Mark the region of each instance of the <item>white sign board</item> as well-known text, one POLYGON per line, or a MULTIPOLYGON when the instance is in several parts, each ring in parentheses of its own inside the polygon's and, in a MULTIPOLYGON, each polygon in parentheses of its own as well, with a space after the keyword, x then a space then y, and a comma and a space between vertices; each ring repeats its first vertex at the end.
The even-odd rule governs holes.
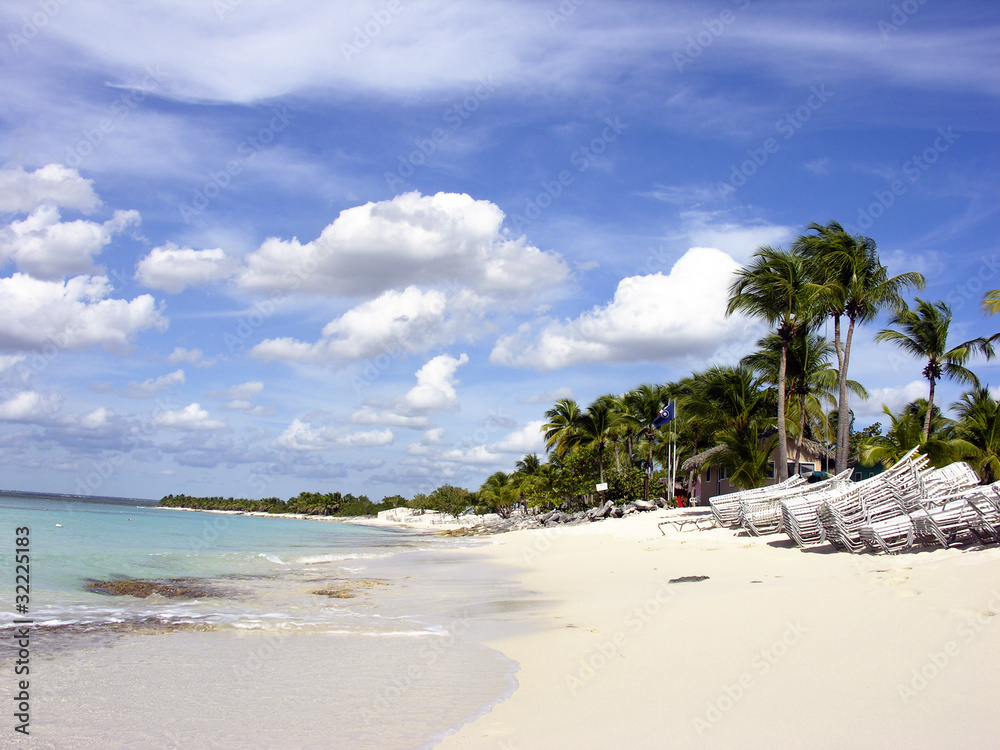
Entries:
POLYGON ((609 488, 607 483, 600 483, 596 485, 596 490, 599 491, 605 491, 609 488))

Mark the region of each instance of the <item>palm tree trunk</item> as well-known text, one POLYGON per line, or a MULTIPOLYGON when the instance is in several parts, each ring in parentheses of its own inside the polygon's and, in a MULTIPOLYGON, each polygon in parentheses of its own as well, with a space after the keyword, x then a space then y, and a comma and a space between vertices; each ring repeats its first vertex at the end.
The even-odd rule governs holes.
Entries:
POLYGON ((805 402, 806 398, 804 394, 800 394, 798 399, 800 408, 799 427, 798 435, 796 441, 796 448, 794 464, 797 472, 801 458, 803 440, 806 421, 805 406, 805 402))
POLYGON ((653 466, 653 439, 656 435, 651 431, 647 431, 646 435, 648 446, 648 461, 644 475, 644 500, 648 502, 649 496, 649 484, 653 466))
POLYGON ((923 439, 925 445, 929 440, 934 405, 935 383, 934 378, 929 378, 929 384, 928 409, 925 421, 923 439))
POLYGON ((787 463, 787 427, 785 423, 785 383, 787 364, 787 356, 788 346, 787 342, 783 342, 779 364, 778 381, 778 413, 777 418, 778 426, 778 451, 776 471, 776 482, 779 483, 788 478, 787 463))
MULTIPOLYGON (((836 448, 836 466, 835 473, 840 473, 846 470, 849 462, 850 416, 848 397, 847 378, 851 345, 855 323, 854 319, 850 319, 847 335, 842 352, 838 347, 838 358, 841 368, 838 380, 838 428, 836 448)), ((840 327, 840 321, 839 316, 835 320, 835 334, 839 341, 840 327)))

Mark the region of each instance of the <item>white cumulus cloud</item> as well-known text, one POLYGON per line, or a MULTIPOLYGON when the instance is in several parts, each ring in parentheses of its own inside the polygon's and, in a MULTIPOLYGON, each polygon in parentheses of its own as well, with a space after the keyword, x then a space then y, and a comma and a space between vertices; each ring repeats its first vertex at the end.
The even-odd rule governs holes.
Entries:
POLYGON ((185 382, 185 375, 183 370, 176 370, 176 371, 154 379, 150 378, 141 383, 130 382, 127 387, 122 391, 121 395, 130 398, 148 398, 156 395, 176 385, 183 385, 185 382))
MULTIPOLYGON (((887 406, 891 411, 897 414, 910 403, 921 398, 927 399, 929 387, 926 380, 914 380, 902 386, 893 386, 869 389, 869 398, 865 401, 853 395, 850 400, 851 409, 859 416, 883 416, 883 406, 887 406)), ((935 404, 939 406, 948 406, 940 404, 935 404)))
POLYGON ((34 210, 25 220, 12 222, 0 230, 0 267, 12 261, 18 269, 36 278, 48 280, 60 279, 67 275, 86 273, 94 270, 93 257, 99 254, 115 235, 129 226, 141 222, 137 211, 116 211, 113 218, 102 224, 83 220, 63 222, 57 207, 44 205, 34 210))
POLYGON ((311 363, 363 359, 398 350, 418 351, 439 342, 442 337, 447 303, 445 294, 437 290, 423 291, 415 287, 409 287, 401 291, 389 291, 374 299, 356 306, 325 326, 320 340, 313 343, 304 342, 288 337, 264 340, 251 350, 251 356, 265 360, 288 360, 311 363))
POLYGON ((180 431, 191 432, 224 430, 227 426, 224 422, 212 419, 208 411, 203 408, 197 403, 193 403, 179 410, 168 410, 155 415, 152 422, 156 426, 180 431))
POLYGON ((674 360, 690 357, 704 358, 724 347, 751 337, 750 324, 739 315, 727 319, 725 312, 732 275, 739 266, 732 257, 714 248, 691 248, 674 265, 667 275, 659 273, 625 278, 618 285, 613 299, 605 306, 598 306, 572 320, 547 322, 540 325, 525 324, 514 334, 500 337, 491 354, 491 361, 498 364, 548 371, 587 362, 628 362, 674 360))
POLYGON ((520 454, 541 453, 545 451, 543 431, 544 420, 531 421, 523 427, 510 433, 500 440, 489 446, 490 451, 520 454))
POLYGON ((342 448, 386 446, 395 439, 391 430, 352 431, 346 428, 325 426, 314 427, 311 423, 302 421, 296 418, 272 443, 274 447, 294 451, 315 451, 342 448))
POLYGON ((463 194, 439 193, 430 197, 413 192, 347 209, 311 243, 270 238, 248 257, 237 281, 245 289, 268 292, 277 290, 353 296, 374 295, 405 286, 425 286, 451 281, 467 285, 484 295, 528 296, 565 280, 569 268, 561 258, 528 245, 523 239, 509 239, 500 230, 505 215, 495 204, 463 194))
POLYGON ((49 417, 60 408, 62 400, 56 394, 44 395, 34 391, 23 391, 0 403, 0 421, 15 422, 32 422, 49 417))
POLYGON ((135 278, 149 288, 161 290, 174 294, 181 292, 187 287, 222 280, 232 275, 235 270, 237 263, 220 248, 198 250, 179 246, 169 242, 162 246, 155 248, 137 264, 135 278))
POLYGON ((17 273, 0 281, 0 348, 20 350, 38 350, 54 344, 59 349, 79 349, 97 345, 110 349, 124 349, 139 331, 152 328, 164 330, 168 323, 157 309, 154 299, 149 295, 140 295, 130 301, 107 298, 112 290, 106 277, 78 276, 64 281, 45 281, 17 273))
POLYGON ((457 407, 458 399, 455 386, 458 382, 455 373, 459 367, 468 363, 469 357, 463 353, 457 358, 444 354, 433 358, 417 371, 416 376, 417 384, 402 398, 402 405, 410 414, 425 414, 445 411, 457 407))
POLYGON ((175 347, 171 354, 167 356, 167 361, 172 364, 187 363, 197 368, 209 367, 215 364, 215 359, 205 357, 203 351, 199 348, 189 350, 183 347, 175 347))
POLYGON ((58 164, 49 164, 29 173, 20 167, 9 168, 0 170, 0 213, 27 213, 43 204, 68 208, 89 212, 95 209, 101 202, 92 187, 92 180, 82 178, 77 171, 58 164))

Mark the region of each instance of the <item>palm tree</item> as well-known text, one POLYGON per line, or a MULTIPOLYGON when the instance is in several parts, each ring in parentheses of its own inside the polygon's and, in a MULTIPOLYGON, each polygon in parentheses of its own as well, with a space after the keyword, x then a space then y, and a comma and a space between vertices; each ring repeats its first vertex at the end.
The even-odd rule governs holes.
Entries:
POLYGON ((992 345, 986 339, 976 339, 948 349, 947 341, 952 315, 951 308, 942 301, 932 303, 918 298, 916 309, 905 308, 896 312, 889 323, 902 330, 883 329, 875 337, 876 341, 890 341, 896 344, 905 352, 928 360, 922 374, 929 381, 928 410, 924 428, 924 441, 929 440, 936 382, 944 376, 976 387, 980 385, 978 377, 964 365, 975 353, 983 353, 988 359, 993 353, 992 345))
POLYGON ((648 501, 650 476, 653 469, 653 461, 654 441, 657 435, 657 428, 655 423, 666 400, 664 387, 650 384, 643 384, 625 394, 624 401, 628 408, 629 418, 637 427, 645 438, 647 446, 647 453, 646 470, 644 474, 644 500, 648 501))
POLYGON ((524 456, 521 460, 517 461, 515 465, 517 472, 527 476, 531 476, 537 473, 541 466, 541 462, 537 453, 531 453, 524 456))
POLYGON ((782 343, 777 378, 777 423, 778 435, 777 482, 787 479, 787 429, 785 421, 785 400, 787 357, 789 344, 803 330, 808 329, 817 316, 811 300, 815 293, 809 284, 803 257, 764 245, 755 253, 749 265, 737 272, 737 277, 730 287, 727 316, 739 311, 763 319, 769 324, 776 326, 776 334, 782 343))
POLYGON ((730 483, 742 489, 749 489, 763 486, 771 474, 771 460, 775 445, 780 436, 772 432, 769 437, 757 423, 718 433, 719 444, 726 446, 727 451, 721 451, 709 462, 723 468, 727 471, 730 483))
MULTIPOLYGON (((838 384, 838 371, 828 365, 834 351, 834 345, 821 335, 801 330, 789 344, 787 350, 786 380, 788 395, 787 410, 793 425, 797 425, 794 432, 796 453, 792 465, 797 466, 800 459, 803 441, 809 432, 822 435, 828 431, 826 409, 836 403, 835 395, 838 384)), ((741 362, 752 369, 767 382, 777 384, 782 342, 777 335, 771 334, 757 341, 758 350, 744 357, 741 362)), ((851 392, 863 398, 869 396, 866 390, 858 381, 848 380, 847 385, 851 392)))
POLYGON ((509 518, 521 497, 521 482, 522 478, 515 475, 509 475, 502 471, 498 471, 488 477, 480 489, 478 495, 489 510, 495 512, 503 518, 509 518))
POLYGON ((883 412, 889 417, 890 427, 885 434, 861 439, 858 451, 861 462, 870 466, 878 464, 888 467, 896 463, 913 448, 920 447, 934 466, 941 467, 953 462, 962 453, 963 447, 952 435, 953 422, 943 416, 938 408, 929 409, 927 400, 919 399, 906 406, 899 414, 894 414, 887 406, 883 406, 883 412), (924 438, 925 415, 931 415, 931 438, 924 438))
POLYGON ((847 468, 849 456, 850 420, 847 382, 852 340, 856 325, 871 322, 881 311, 906 307, 901 292, 910 287, 923 288, 925 279, 919 273, 911 272, 889 277, 887 268, 880 261, 874 240, 868 237, 848 233, 839 223, 831 221, 827 226, 811 223, 806 231, 815 233, 801 235, 793 244, 793 251, 810 262, 809 270, 817 294, 822 300, 828 314, 834 320, 834 342, 838 363, 838 432, 836 444, 836 470, 839 474, 847 468), (841 322, 845 316, 848 321, 846 336, 842 337, 841 322))
MULTIPOLYGON (((698 454, 700 449, 711 445, 718 428, 717 421, 714 416, 692 407, 700 375, 691 375, 677 381, 668 383, 662 386, 664 401, 673 400, 675 404, 675 414, 672 426, 677 438, 677 455, 674 459, 679 460, 682 456, 686 458, 698 454)), ((689 471, 687 483, 689 489, 693 490, 697 471, 693 469, 689 471)))
POLYGON ((981 387, 963 394, 960 400, 952 404, 951 408, 959 417, 955 430, 956 438, 961 441, 963 452, 962 457, 970 463, 980 476, 984 483, 992 483, 1000 478, 1000 404, 992 396, 987 388, 981 387))
POLYGON ((580 442, 578 428, 582 413, 576 401, 569 398, 558 400, 553 408, 546 411, 545 416, 548 421, 543 425, 546 451, 552 451, 557 457, 563 457, 576 445, 580 442))
POLYGON ((1000 312, 1000 289, 988 291, 985 295, 982 303, 983 309, 988 315, 994 315, 1000 312))
POLYGON ((597 398, 582 414, 576 427, 580 446, 595 448, 597 453, 598 471, 599 481, 604 483, 603 466, 603 454, 612 437, 613 430, 619 417, 615 407, 615 396, 607 395, 597 398))
POLYGON ((726 449, 714 453, 705 465, 721 466, 727 470, 734 484, 742 487, 761 486, 768 476, 770 459, 778 438, 772 431, 775 407, 774 391, 762 387, 762 382, 748 366, 740 365, 735 367, 715 366, 691 379, 682 405, 686 415, 695 420, 726 449))

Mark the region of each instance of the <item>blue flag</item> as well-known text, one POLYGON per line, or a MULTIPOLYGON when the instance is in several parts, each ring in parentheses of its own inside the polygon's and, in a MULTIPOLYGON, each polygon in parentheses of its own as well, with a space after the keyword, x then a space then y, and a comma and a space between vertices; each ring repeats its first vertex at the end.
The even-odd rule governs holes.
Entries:
POLYGON ((653 423, 653 427, 659 427, 668 423, 674 419, 675 411, 675 401, 670 401, 660 410, 659 414, 653 423))

